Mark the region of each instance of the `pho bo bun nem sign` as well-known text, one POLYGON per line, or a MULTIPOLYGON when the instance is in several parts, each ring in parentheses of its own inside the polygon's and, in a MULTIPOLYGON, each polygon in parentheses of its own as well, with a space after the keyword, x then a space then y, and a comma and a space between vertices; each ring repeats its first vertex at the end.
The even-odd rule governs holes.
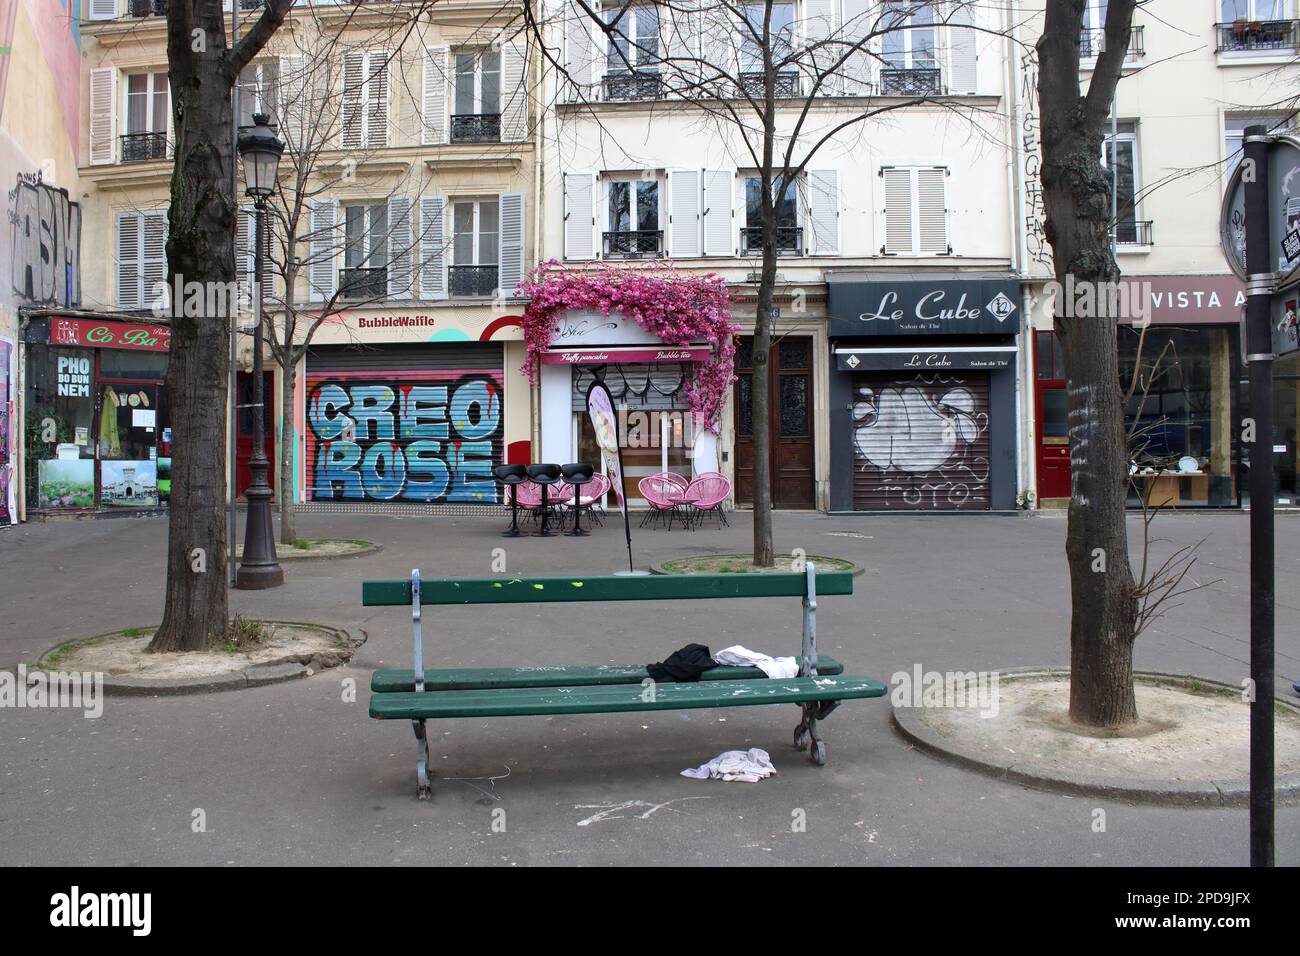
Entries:
POLYGON ((314 501, 392 501, 418 503, 491 503, 500 500, 491 469, 501 462, 503 429, 502 371, 484 370, 373 372, 325 372, 308 375, 306 408, 307 498, 314 501))

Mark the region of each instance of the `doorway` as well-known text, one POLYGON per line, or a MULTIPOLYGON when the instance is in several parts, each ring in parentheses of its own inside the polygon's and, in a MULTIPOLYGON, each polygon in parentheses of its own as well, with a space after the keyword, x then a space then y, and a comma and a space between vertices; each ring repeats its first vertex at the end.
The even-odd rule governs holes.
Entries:
POLYGON ((1036 379, 1035 397, 1037 445, 1037 479, 1039 503, 1046 499, 1068 499, 1071 494, 1071 475, 1067 399, 1067 385, 1059 341, 1053 331, 1037 331, 1035 335, 1035 357, 1036 379))
MULTIPOLYGON (((814 507, 814 475, 815 447, 813 433, 813 339, 808 336, 782 336, 773 338, 768 362, 771 499, 773 508, 810 509, 814 507)), ((753 340, 749 335, 738 339, 735 361, 737 380, 735 387, 736 428, 735 453, 735 490, 737 503, 752 504, 754 487, 753 416, 752 412, 753 340)))
MULTIPOLYGON (((253 451, 254 409, 250 407, 253 402, 254 380, 251 373, 238 372, 236 385, 238 410, 236 441, 236 496, 242 498, 251 482, 250 463, 253 451)), ((274 494, 276 487, 275 434, 271 409, 275 402, 274 373, 264 371, 263 390, 263 420, 264 450, 269 463, 267 478, 274 494)))

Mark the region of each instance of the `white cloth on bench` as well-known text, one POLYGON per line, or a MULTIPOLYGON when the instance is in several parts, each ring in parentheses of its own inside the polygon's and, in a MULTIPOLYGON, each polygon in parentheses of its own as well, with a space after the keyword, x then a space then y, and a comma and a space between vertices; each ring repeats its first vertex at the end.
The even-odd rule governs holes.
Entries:
POLYGON ((767 752, 757 747, 746 751, 726 751, 700 767, 683 770, 681 775, 695 779, 716 779, 727 781, 757 782, 777 772, 767 752))
POLYGON ((786 657, 774 658, 768 655, 750 650, 740 645, 734 645, 714 653, 713 660, 722 665, 759 667, 770 679, 789 679, 797 676, 799 671, 798 663, 794 657, 786 657))

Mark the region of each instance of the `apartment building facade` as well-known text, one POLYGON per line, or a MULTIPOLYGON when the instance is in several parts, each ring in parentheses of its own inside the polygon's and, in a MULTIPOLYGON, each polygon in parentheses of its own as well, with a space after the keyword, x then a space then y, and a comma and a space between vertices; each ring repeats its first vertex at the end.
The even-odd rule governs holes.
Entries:
MULTIPOLYGON (((533 97, 537 66, 515 12, 485 2, 444 3, 414 19, 406 2, 352 3, 296 3, 289 19, 239 79, 239 123, 267 113, 287 147, 280 169, 284 196, 269 203, 265 298, 268 320, 300 346, 311 340, 289 381, 266 354, 266 452, 275 465, 277 497, 281 467, 290 468, 293 499, 302 508, 342 509, 386 505, 447 510, 500 499, 490 471, 528 438, 530 411, 515 287, 535 258, 537 216, 533 97)), ((166 289, 166 221, 174 139, 167 77, 165 0, 84 0, 79 165, 84 211, 83 236, 102 253, 86 263, 83 307, 116 320, 108 329, 115 341, 153 342, 149 348, 101 347, 76 356, 87 381, 89 447, 121 464, 98 465, 94 505, 121 504, 99 489, 119 486, 124 466, 154 482, 137 504, 164 504, 171 427, 165 391, 166 313, 179 288, 166 289)), ((243 494, 252 450, 252 337, 241 333, 237 353, 236 490, 243 494)), ((237 224, 238 281, 247 290, 255 267, 255 215, 243 205, 237 224)), ((226 29, 244 31, 263 5, 259 0, 237 0, 226 29)))
MULTIPOLYGON (((1121 272, 1120 384, 1132 393, 1127 410, 1129 428, 1143 436, 1135 445, 1133 507, 1148 503, 1182 507, 1240 507, 1245 501, 1250 454, 1241 447, 1239 426, 1246 400, 1239 331, 1245 291, 1221 252, 1219 225, 1222 198, 1241 155, 1242 129, 1255 123, 1280 133, 1294 129, 1300 10, 1292 0, 1193 0, 1139 6, 1103 160, 1117 171, 1115 247, 1121 272)), ((1034 466, 1028 476, 1041 505, 1064 503, 1070 494, 1070 459, 1063 366, 1052 328, 1053 299, 1043 282, 1031 282, 1034 370, 1024 426, 1034 466)), ((1264 445, 1272 448, 1280 506, 1297 504, 1296 394, 1300 369, 1293 354, 1276 363, 1276 433, 1264 445)), ((1088 0, 1082 81, 1090 79, 1107 7, 1105 0, 1088 0)), ((1030 276, 1042 277, 1051 257, 1036 253, 1036 215, 1029 205, 1023 230, 1030 276)), ((1031 148, 1021 161, 1035 162, 1031 148)))
MULTIPOLYGON (((665 467, 688 474, 717 469, 733 479, 737 505, 753 495, 752 376, 769 375, 772 495, 776 507, 832 510, 980 510, 1013 508, 1020 485, 1018 448, 1022 310, 1016 244, 1012 88, 1017 79, 1005 5, 796 0, 773 7, 772 31, 792 66, 776 77, 778 135, 804 167, 777 202, 779 254, 771 362, 755 370, 751 342, 760 264, 758 139, 729 116, 746 115, 762 57, 744 28, 702 5, 696 12, 618 3, 603 10, 609 33, 571 4, 552 7, 548 45, 564 66, 548 72, 542 100, 556 105, 543 118, 543 257, 573 269, 623 269, 720 274, 733 292, 733 319, 739 327, 735 387, 714 437, 698 428, 692 447, 624 444, 628 496, 636 502, 635 479, 665 467), (696 60, 726 75, 705 92, 680 74, 696 60), (882 108, 888 110, 859 124, 851 119, 882 108)), ((560 319, 540 373, 538 439, 543 461, 585 460, 595 445, 581 408, 587 382, 600 375, 627 411, 648 414, 652 439, 677 425, 688 406, 684 392, 696 360, 648 360, 645 347, 663 343, 625 317, 578 311, 560 319)))

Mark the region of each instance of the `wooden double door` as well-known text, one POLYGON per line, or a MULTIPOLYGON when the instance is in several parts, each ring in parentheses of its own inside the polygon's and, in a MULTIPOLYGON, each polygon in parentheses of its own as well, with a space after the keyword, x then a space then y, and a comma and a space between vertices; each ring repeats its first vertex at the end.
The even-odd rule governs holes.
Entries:
MULTIPOLYGON (((782 336, 773 338, 768 361, 769 407, 769 470, 773 508, 810 509, 814 507, 814 472, 815 450, 813 431, 813 339, 808 336, 782 336)), ((753 406, 752 393, 754 374, 752 336, 742 336, 737 341, 735 400, 736 418, 735 463, 735 491, 737 503, 752 504, 754 488, 753 406)))

